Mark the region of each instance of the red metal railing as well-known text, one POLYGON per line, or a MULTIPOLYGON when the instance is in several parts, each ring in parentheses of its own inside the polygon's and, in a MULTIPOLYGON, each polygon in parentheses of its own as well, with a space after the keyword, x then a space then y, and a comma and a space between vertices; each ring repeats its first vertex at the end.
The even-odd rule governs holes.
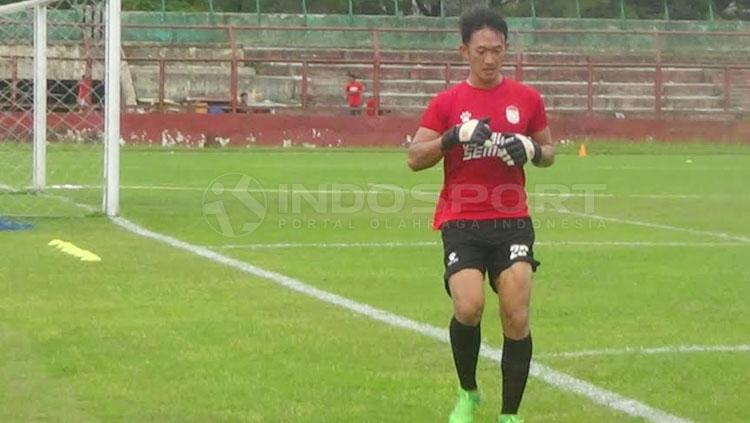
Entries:
MULTIPOLYGON (((158 90, 156 111, 165 111, 167 98, 166 89, 168 78, 167 66, 171 64, 184 63, 228 64, 231 84, 228 98, 222 96, 214 99, 227 103, 231 112, 238 112, 237 96, 239 64, 255 64, 270 63, 300 65, 300 102, 298 107, 304 110, 311 108, 310 93, 310 65, 342 66, 367 65, 372 67, 373 82, 373 97, 380 100, 382 80, 381 66, 413 66, 417 65, 435 70, 442 70, 442 81, 446 87, 455 81, 451 75, 456 67, 467 67, 463 62, 430 62, 406 60, 351 60, 309 59, 303 60, 291 59, 239 58, 234 56, 229 59, 163 58, 132 57, 125 60, 130 64, 158 64, 158 90)), ((585 69, 586 78, 586 89, 586 108, 581 110, 590 114, 595 111, 594 101, 597 96, 594 87, 596 82, 595 77, 598 70, 605 69, 654 68, 653 85, 654 107, 653 111, 657 114, 662 113, 664 77, 665 69, 676 70, 711 70, 721 72, 721 78, 716 83, 723 93, 721 104, 723 112, 731 112, 733 93, 735 82, 732 77, 733 71, 746 71, 750 76, 750 65, 691 64, 658 62, 648 65, 641 63, 597 63, 589 57, 585 63, 529 62, 518 61, 510 64, 515 70, 515 77, 519 79, 528 67, 552 69, 585 69)), ((11 65, 11 76, 9 98, 11 104, 16 105, 18 97, 18 62, 19 56, 0 56, 0 60, 8 60, 11 65)), ((49 61, 87 61, 93 58, 50 57, 49 61)), ((750 79, 741 85, 750 87, 750 79)), ((516 60, 522 60, 522 55, 517 55, 516 60)), ((390 110, 399 108, 394 106, 389 106, 390 110)), ((332 105, 317 105, 325 108, 332 105)))
MULTIPOLYGON (((333 67, 357 65, 368 65, 372 67, 372 96, 380 101, 381 96, 382 76, 381 67, 385 65, 408 66, 420 65, 425 68, 442 69, 442 80, 446 87, 456 80, 451 76, 456 67, 467 67, 463 62, 427 62, 403 60, 328 60, 324 59, 312 60, 247 58, 237 59, 216 59, 128 58, 128 63, 149 63, 158 62, 159 67, 158 110, 164 110, 166 94, 165 83, 167 76, 166 72, 167 64, 184 63, 230 64, 230 98, 224 98, 225 102, 231 105, 231 111, 237 112, 237 99, 238 64, 259 64, 268 63, 298 65, 300 72, 300 96, 299 107, 306 111, 314 104, 310 101, 310 65, 327 65, 333 67)), ((723 91, 722 107, 725 112, 731 111, 732 91, 734 87, 731 75, 734 70, 750 70, 750 65, 725 65, 703 64, 657 63, 646 65, 642 63, 597 63, 589 58, 585 63, 529 62, 516 62, 511 64, 515 70, 515 77, 520 80, 525 70, 529 67, 551 69, 584 69, 586 74, 585 87, 586 107, 580 110, 590 114, 594 112, 594 101, 597 96, 595 89, 597 71, 604 69, 619 69, 650 68, 654 69, 653 85, 654 111, 657 115, 662 112, 664 79, 665 68, 671 71, 688 70, 714 70, 722 72, 721 83, 716 86, 723 91)), ((317 105, 325 108, 332 105, 317 105)), ((389 109, 399 109, 390 105, 389 109)))
MULTIPOLYGON (((380 105, 383 77, 382 67, 388 65, 421 65, 427 67, 441 67, 446 88, 451 82, 451 76, 455 68, 466 64, 457 61, 435 60, 429 61, 389 60, 383 59, 383 51, 380 41, 380 33, 433 33, 454 34, 454 29, 379 28, 283 26, 221 25, 173 25, 125 24, 124 29, 181 30, 201 30, 226 32, 228 46, 231 52, 230 59, 147 58, 131 57, 125 59, 131 63, 158 63, 158 110, 165 110, 167 75, 167 63, 229 63, 230 90, 227 100, 233 113, 238 111, 239 65, 249 63, 286 63, 299 65, 301 69, 300 96, 300 108, 305 109, 311 108, 310 93, 310 65, 321 64, 330 66, 363 65, 372 66, 372 96, 377 99, 376 104, 380 105), (237 40, 237 31, 295 31, 318 32, 360 32, 369 34, 372 55, 370 60, 337 60, 241 58, 237 40)), ((732 76, 733 70, 750 70, 750 65, 743 65, 679 63, 663 63, 662 57, 664 38, 668 36, 697 35, 704 37, 740 37, 750 40, 750 32, 646 31, 545 29, 541 30, 511 30, 515 60, 512 64, 514 79, 524 80, 524 70, 532 66, 540 68, 585 68, 587 76, 586 101, 586 113, 593 113, 596 94, 594 86, 596 72, 600 69, 615 68, 654 67, 654 113, 661 113, 663 102, 664 68, 683 69, 719 69, 724 73, 721 85, 723 92, 723 111, 728 112, 732 109, 733 89, 735 85, 732 76), (592 34, 619 36, 653 36, 654 63, 597 63, 587 56, 585 63, 552 63, 530 62, 525 60, 522 39, 524 34, 543 35, 592 34)), ((18 95, 18 59, 10 56, 12 68, 12 80, 10 86, 10 101, 15 104, 18 95)), ((91 60, 100 60, 89 53, 87 38, 83 29, 87 68, 91 60)), ((88 23, 62 23, 84 29, 88 23)), ((70 58, 50 58, 50 60, 81 60, 70 58)), ((0 20, 0 24, 14 22, 7 20, 0 20)))
MULTIPOLYGON (((407 65, 418 64, 426 66, 444 66, 445 87, 451 84, 450 76, 454 67, 464 65, 460 62, 442 61, 421 62, 399 61, 390 61, 383 59, 383 51, 380 41, 380 34, 387 33, 432 34, 454 34, 456 30, 448 28, 367 28, 345 27, 273 26, 239 25, 174 25, 127 24, 124 28, 160 30, 190 30, 225 31, 232 54, 230 94, 231 110, 237 112, 238 76, 238 64, 250 62, 268 62, 297 64, 301 65, 301 94, 300 105, 304 110, 310 107, 310 64, 348 65, 363 64, 372 66, 372 94, 378 107, 381 103, 382 65, 407 65), (362 61, 342 60, 329 61, 313 60, 297 60, 250 58, 238 59, 237 33, 247 31, 291 31, 320 32, 353 32, 369 34, 372 53, 371 60, 362 61)), ((665 38, 671 36, 729 37, 746 39, 750 38, 750 32, 737 32, 717 31, 711 32, 689 31, 632 31, 610 30, 540 29, 534 30, 515 30, 510 32, 515 57, 514 70, 514 80, 524 80, 524 69, 530 66, 541 67, 552 67, 557 66, 567 68, 585 66, 587 70, 586 111, 590 114, 594 112, 594 99, 596 95, 594 87, 594 78, 597 70, 603 68, 613 68, 654 66, 654 113, 662 113, 664 78, 663 68, 699 68, 704 69, 715 68, 714 65, 672 63, 668 64, 662 63, 665 38), (654 63, 594 63, 589 56, 584 64, 570 63, 533 63, 525 61, 522 35, 568 35, 579 34, 623 37, 642 36, 652 37, 654 63)), ((746 69, 740 65, 724 66, 723 99, 723 111, 731 111, 732 85, 731 70, 739 68, 746 69)), ((160 83, 160 104, 163 104, 164 86, 160 83)), ((160 66, 160 81, 164 78, 164 67, 163 62, 160 66)))

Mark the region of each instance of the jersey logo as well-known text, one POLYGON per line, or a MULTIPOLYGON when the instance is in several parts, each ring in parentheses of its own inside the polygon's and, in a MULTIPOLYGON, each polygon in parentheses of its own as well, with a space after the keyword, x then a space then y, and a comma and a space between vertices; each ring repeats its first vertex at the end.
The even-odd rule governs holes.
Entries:
POLYGON ((527 245, 519 244, 514 244, 510 245, 510 259, 511 261, 519 257, 524 257, 528 256, 529 248, 527 245))
POLYGON ((492 141, 489 145, 479 144, 472 144, 466 143, 462 145, 464 150, 463 161, 492 157, 496 158, 500 156, 503 145, 506 141, 506 137, 501 133, 493 133, 490 139, 492 141))
POLYGON ((465 111, 460 114, 460 119, 462 123, 465 123, 471 120, 472 114, 470 113, 471 112, 465 111))
POLYGON ((506 107, 506 109, 505 113, 507 121, 512 124, 518 124, 520 121, 520 112, 517 106, 513 105, 511 105, 506 107))
POLYGON ((460 260, 455 252, 451 252, 448 257, 448 261, 447 266, 450 266, 457 263, 460 260))

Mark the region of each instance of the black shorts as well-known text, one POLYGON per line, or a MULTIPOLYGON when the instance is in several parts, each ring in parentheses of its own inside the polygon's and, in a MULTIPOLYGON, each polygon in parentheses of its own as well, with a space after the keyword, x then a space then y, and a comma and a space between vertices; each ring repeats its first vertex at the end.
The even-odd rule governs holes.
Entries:
POLYGON ((533 248, 535 236, 531 218, 520 218, 485 220, 460 220, 445 222, 441 227, 444 252, 445 271, 444 276, 444 286, 450 296, 450 291, 448 283, 450 276, 459 271, 467 268, 476 269, 489 274, 489 283, 493 290, 498 291, 494 285, 495 281, 501 272, 516 262, 529 262, 534 272, 541 263, 534 259, 533 248))

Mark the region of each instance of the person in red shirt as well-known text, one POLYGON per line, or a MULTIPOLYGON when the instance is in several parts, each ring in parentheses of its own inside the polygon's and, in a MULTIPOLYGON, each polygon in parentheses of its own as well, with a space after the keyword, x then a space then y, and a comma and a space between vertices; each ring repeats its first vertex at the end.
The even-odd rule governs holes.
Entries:
POLYGON ((366 106, 367 116, 375 116, 379 114, 381 114, 381 112, 379 108, 379 102, 378 98, 374 97, 369 98, 367 102, 366 101, 366 106))
POLYGON ((350 82, 346 85, 345 90, 347 98, 347 101, 351 115, 357 115, 361 114, 362 98, 362 94, 365 88, 363 84, 357 80, 356 74, 350 73, 350 82))
POLYGON ((84 109, 91 105, 92 82, 91 78, 88 74, 84 74, 79 82, 77 95, 78 105, 80 109, 84 109))
POLYGON ((444 285, 453 302, 453 314, 449 328, 452 351, 460 385, 458 399, 449 419, 453 423, 473 422, 479 399, 476 380, 476 369, 481 340, 480 323, 485 302, 483 283, 486 273, 493 290, 497 293, 504 338, 502 361, 502 410, 497 422, 521 422, 517 414, 528 376, 532 352, 529 312, 532 276, 539 263, 534 257, 534 232, 526 201, 524 164, 545 167, 553 165, 554 151, 544 104, 539 93, 529 86, 503 77, 501 69, 507 49, 508 28, 505 20, 492 9, 478 7, 461 16, 460 26, 462 41, 460 52, 470 67, 468 79, 440 93, 429 103, 408 151, 408 166, 415 171, 431 168, 443 159, 444 184, 435 209, 434 228, 441 230, 444 249, 444 285))

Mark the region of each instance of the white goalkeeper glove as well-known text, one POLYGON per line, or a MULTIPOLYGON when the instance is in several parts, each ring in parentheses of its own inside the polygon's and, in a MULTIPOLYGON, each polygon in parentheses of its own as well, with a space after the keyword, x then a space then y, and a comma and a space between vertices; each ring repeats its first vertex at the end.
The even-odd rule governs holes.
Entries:
POLYGON ((449 129, 442 135, 441 144, 441 150, 446 151, 460 143, 465 144, 471 143, 476 144, 481 144, 491 136, 492 132, 488 125, 490 118, 484 118, 480 120, 473 119, 461 124, 455 126, 449 129))
POLYGON ((501 146, 498 150, 498 156, 509 166, 522 166, 529 161, 538 166, 541 159, 542 151, 541 146, 530 138, 524 135, 515 133, 512 134, 504 133, 498 137, 501 146))

